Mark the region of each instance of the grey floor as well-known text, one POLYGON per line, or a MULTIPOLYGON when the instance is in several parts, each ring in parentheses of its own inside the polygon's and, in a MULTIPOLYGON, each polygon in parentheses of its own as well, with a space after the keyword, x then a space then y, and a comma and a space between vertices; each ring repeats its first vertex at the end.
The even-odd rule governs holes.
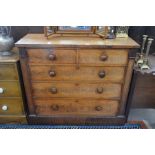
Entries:
POLYGON ((128 120, 142 120, 146 121, 151 128, 155 129, 155 109, 131 109, 129 115, 128 120))

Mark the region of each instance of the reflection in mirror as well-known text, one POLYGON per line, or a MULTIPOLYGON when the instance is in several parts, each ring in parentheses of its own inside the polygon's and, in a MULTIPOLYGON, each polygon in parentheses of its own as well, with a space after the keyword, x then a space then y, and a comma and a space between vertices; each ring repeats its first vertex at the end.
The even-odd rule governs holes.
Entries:
POLYGON ((90 31, 91 30, 91 26, 59 26, 59 28, 57 29, 62 30, 67 30, 67 31, 71 30, 72 32, 72 30, 77 31, 75 30, 80 31, 78 30, 83 31, 90 31))

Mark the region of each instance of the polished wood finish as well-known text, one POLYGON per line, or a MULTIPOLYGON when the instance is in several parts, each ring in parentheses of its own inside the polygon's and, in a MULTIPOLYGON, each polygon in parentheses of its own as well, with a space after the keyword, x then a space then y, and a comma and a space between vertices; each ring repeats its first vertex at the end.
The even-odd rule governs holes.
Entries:
POLYGON ((0 56, 0 86, 1 90, 0 97, 0 123, 26 123, 26 119, 24 107, 24 103, 23 99, 24 95, 22 89, 21 77, 19 72, 20 72, 19 60, 19 56, 17 50, 18 49, 14 50, 13 55, 9 56, 0 56))
POLYGON ((14 48, 12 52, 13 54, 10 56, 0 56, 0 64, 5 63, 10 63, 8 64, 13 63, 17 63, 15 62, 19 61, 19 57, 18 53, 17 48, 14 48))
POLYGON ((44 34, 27 34, 26 36, 21 39, 16 43, 15 42, 16 47, 18 47, 41 48, 62 47, 70 47, 68 48, 75 47, 85 47, 92 48, 90 47, 103 48, 122 48, 126 49, 133 48, 139 48, 140 46, 135 41, 128 37, 129 38, 124 38, 108 39, 104 40, 101 38, 85 37, 61 37, 59 36, 48 39, 45 36, 44 38, 44 34))
POLYGON ((24 113, 23 104, 22 98, 6 98, 8 99, 4 98, 1 98, 0 101, 0 115, 17 115, 21 114, 22 115, 24 113), (2 106, 7 106, 8 109, 6 111, 2 109, 4 107, 2 106))
POLYGON ((0 124, 27 124, 27 119, 25 115, 0 115, 0 124))
POLYGON ((114 50, 110 49, 81 49, 79 53, 79 58, 80 60, 78 61, 82 64, 89 64, 89 63, 94 65, 94 66, 98 65, 113 66, 123 66, 127 65, 128 59, 128 52, 127 50, 117 49, 112 49, 114 50))
POLYGON ((28 48, 27 53, 29 60, 28 58, 29 63, 38 64, 60 64, 58 63, 64 64, 62 63, 72 64, 76 62, 76 50, 70 49, 59 49, 55 50, 51 49, 29 49, 28 48), (69 56, 68 54, 69 52, 69 56), (52 58, 53 56, 53 60, 52 58))
POLYGON ((34 108, 32 96, 32 91, 30 78, 29 74, 30 74, 28 66, 28 62, 26 50, 23 48, 24 49, 20 49, 20 53, 19 57, 20 55, 20 60, 22 71, 23 78, 24 84, 26 95, 26 97, 28 105, 28 109, 29 113, 34 114, 34 108))
POLYGON ((133 71, 134 60, 131 59, 128 64, 127 70, 125 78, 125 82, 122 93, 122 97, 120 107, 120 114, 124 115, 123 114, 125 113, 126 109, 127 100, 129 92, 131 80, 133 71))
POLYGON ((12 64, 8 64, 0 63, 0 80, 6 80, 4 81, 9 80, 18 80, 18 76, 16 66, 15 66, 12 64))
POLYGON ((81 100, 75 99, 71 99, 67 100, 61 99, 48 100, 50 99, 44 100, 40 100, 36 99, 35 102, 36 114, 41 115, 53 116, 56 115, 67 115, 88 116, 116 116, 118 111, 119 103, 118 101, 110 100, 93 100, 79 99, 81 100))
POLYGON ((40 97, 46 97, 44 98, 53 97, 60 97, 83 98, 95 98, 112 99, 120 99, 121 93, 121 85, 119 84, 114 84, 92 83, 81 83, 63 82, 54 82, 48 83, 34 82, 36 83, 32 83, 33 97, 33 98, 40 97), (57 90, 56 94, 55 92, 53 93, 51 89, 53 88, 57 89, 57 90), (99 93, 98 90, 99 89, 103 89, 103 92, 99 93))
POLYGON ((44 38, 42 34, 29 34, 16 43, 16 46, 20 48, 20 57, 26 92, 29 111, 28 120, 30 124, 109 124, 121 124, 125 123, 127 116, 124 111, 126 111, 126 104, 132 71, 132 60, 129 59, 129 53, 132 53, 131 49, 140 47, 139 45, 129 38, 123 38, 107 40, 100 39, 102 38, 74 36, 75 37, 56 36, 49 39, 44 38))
POLYGON ((73 81, 87 81, 106 82, 110 82, 123 83, 124 79, 125 69, 124 67, 91 67, 79 66, 79 69, 77 69, 75 65, 69 66, 62 66, 64 65, 56 66, 49 66, 51 65, 46 66, 30 65, 29 67, 32 81, 73 81))
POLYGON ((0 81, 0 88, 4 89, 4 92, 1 94, 0 92, 0 97, 20 97, 21 96, 21 92, 19 83, 17 82, 7 81, 3 82, 5 81, 0 81))

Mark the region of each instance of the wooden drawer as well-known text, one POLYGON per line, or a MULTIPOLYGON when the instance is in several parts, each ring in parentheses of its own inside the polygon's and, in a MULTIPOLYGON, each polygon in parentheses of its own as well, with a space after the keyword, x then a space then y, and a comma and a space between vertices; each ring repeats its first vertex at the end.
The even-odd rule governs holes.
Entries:
POLYGON ((0 97, 20 97, 21 95, 20 86, 18 82, 9 82, 11 81, 4 82, 0 81, 0 97))
POLYGON ((0 80, 18 80, 18 74, 14 64, 0 64, 0 80))
POLYGON ((91 98, 89 97, 96 98, 103 98, 108 99, 110 98, 115 99, 119 99, 121 94, 121 85, 119 84, 105 84, 101 83, 95 84, 96 83, 88 84, 90 83, 85 83, 59 82, 60 83, 53 82, 49 83, 45 82, 46 83, 34 82, 36 83, 32 83, 33 95, 33 97, 68 97, 86 98, 91 98))
POLYGON ((54 100, 35 100, 35 111, 37 115, 76 115, 81 115, 79 116, 86 115, 93 115, 98 116, 96 115, 105 116, 116 116, 119 108, 119 103, 118 101, 108 100, 85 100, 87 99, 75 100, 71 99, 65 100, 60 99, 56 99, 54 100))
POLYGON ((119 49, 81 49, 79 52, 79 63, 84 64, 94 64, 95 66, 98 65, 105 65, 112 66, 117 65, 115 66, 124 65, 122 66, 127 65, 128 59, 128 52, 127 50, 119 49))
POLYGON ((26 116, 24 115, 0 115, 0 124, 27 124, 26 116))
POLYGON ((23 110, 23 106, 22 99, 20 98, 15 98, 17 99, 11 98, 0 98, 0 115, 20 115, 24 113, 23 110))
POLYGON ((28 49, 27 51, 29 63, 34 63, 38 64, 42 63, 47 64, 61 64, 65 63, 68 64, 72 64, 76 62, 76 50, 70 49, 58 49, 54 50, 46 49, 28 49))
POLYGON ((90 81, 109 82, 107 81, 114 82, 118 82, 122 83, 124 78, 125 72, 125 68, 123 67, 81 67, 78 69, 77 70, 76 66, 36 66, 32 65, 34 66, 30 66, 31 77, 33 81, 62 81, 66 80, 71 81, 90 81))

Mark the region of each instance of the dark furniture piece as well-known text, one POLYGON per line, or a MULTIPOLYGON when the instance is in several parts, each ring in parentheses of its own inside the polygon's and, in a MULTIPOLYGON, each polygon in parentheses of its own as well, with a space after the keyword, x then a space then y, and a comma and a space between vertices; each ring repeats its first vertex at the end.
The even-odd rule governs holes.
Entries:
POLYGON ((150 57, 149 55, 149 62, 151 66, 151 69, 144 72, 142 72, 138 70, 135 69, 134 75, 135 83, 135 87, 132 100, 132 108, 155 108, 155 56, 151 55, 150 57))

